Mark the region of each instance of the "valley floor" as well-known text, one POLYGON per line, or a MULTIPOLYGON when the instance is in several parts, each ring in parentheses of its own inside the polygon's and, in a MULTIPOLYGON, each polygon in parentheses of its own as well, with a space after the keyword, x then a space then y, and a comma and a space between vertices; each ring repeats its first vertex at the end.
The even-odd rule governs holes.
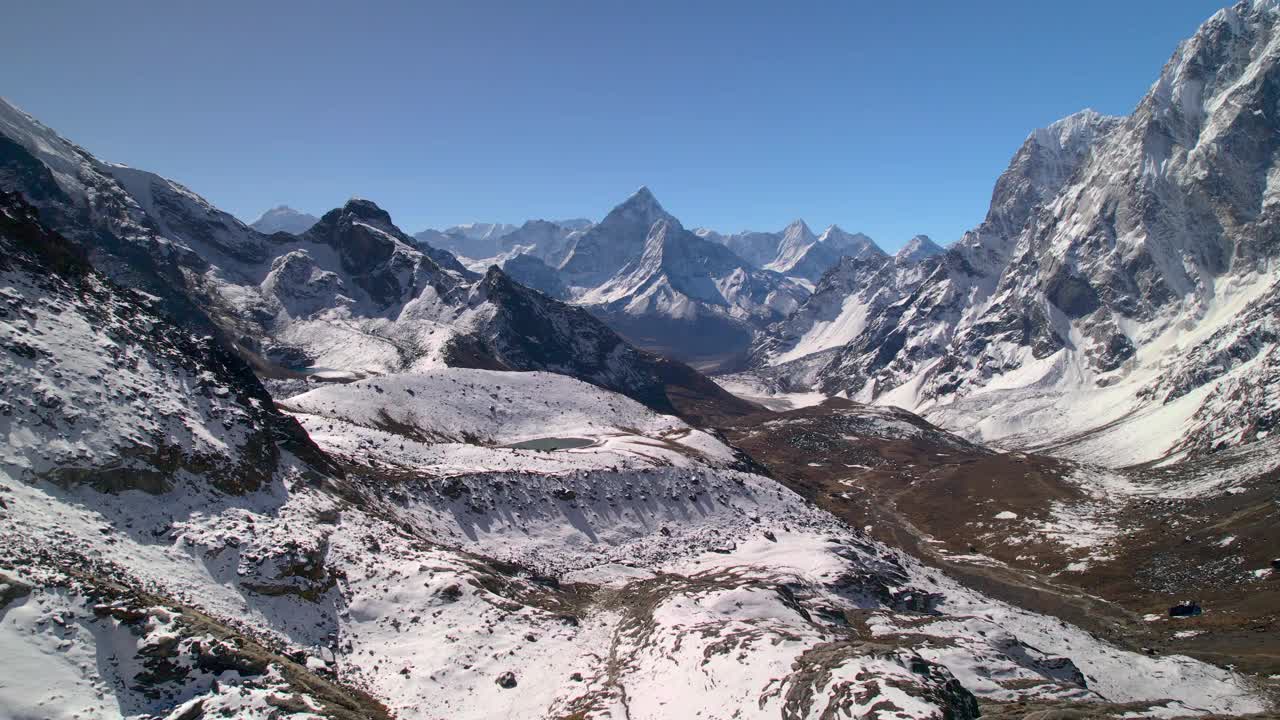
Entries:
POLYGON ((1248 672, 1273 695, 1280 689, 1280 578, 1270 563, 1280 545, 1276 500, 1280 471, 1280 444, 1270 441, 1172 467, 1109 470, 1042 455, 991 451, 925 425, 892 427, 895 411, 831 399, 820 405, 739 421, 722 428, 729 440, 768 468, 778 480, 849 523, 975 589, 1027 609, 1066 620, 1118 645, 1148 656, 1183 654, 1248 672), (1169 618, 1170 606, 1194 599, 1204 611, 1195 617, 1169 618), (882 431, 867 432, 868 419, 885 418, 882 431))

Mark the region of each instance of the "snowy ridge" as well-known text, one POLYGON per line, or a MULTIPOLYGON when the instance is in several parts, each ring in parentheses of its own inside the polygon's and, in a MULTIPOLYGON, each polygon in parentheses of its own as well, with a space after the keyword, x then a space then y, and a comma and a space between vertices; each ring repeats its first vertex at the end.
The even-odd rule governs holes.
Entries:
POLYGON ((700 236, 726 246, 753 267, 770 270, 781 274, 806 287, 810 287, 842 258, 848 256, 860 259, 882 258, 886 255, 869 237, 861 233, 849 233, 833 224, 816 237, 802 219, 797 219, 781 231, 774 233, 749 231, 728 235, 705 229, 694 231, 700 236))
POLYGON ((1264 437, 1274 422, 1269 325, 1257 309, 1275 292, 1275 248, 1258 239, 1274 235, 1273 120, 1266 112, 1268 77, 1280 63, 1280 25, 1275 3, 1241 3, 1215 15, 1177 51, 1131 117, 1114 119, 1086 110, 1031 133, 996 185, 986 221, 942 254, 923 259, 911 273, 843 266, 841 283, 827 282, 788 322, 771 329, 752 352, 756 365, 775 364, 840 347, 811 389, 909 408, 988 443, 1050 445, 1077 456, 1119 465, 1201 452, 1264 437))

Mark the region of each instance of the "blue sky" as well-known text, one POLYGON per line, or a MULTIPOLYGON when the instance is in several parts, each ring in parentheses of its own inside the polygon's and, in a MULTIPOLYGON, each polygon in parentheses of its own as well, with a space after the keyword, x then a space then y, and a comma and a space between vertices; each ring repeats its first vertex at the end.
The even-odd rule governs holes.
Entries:
POLYGON ((947 243, 982 219, 994 180, 1029 131, 1084 107, 1121 115, 1133 109, 1177 44, 1223 3, 1193 1, 957 2, 544 2, 496 3, 80 2, 52 1, 11 3, 0 26, 0 94, 99 156, 170 176, 246 220, 281 202, 318 215, 353 195, 374 199, 409 232, 474 220, 517 222, 534 217, 599 217, 643 183, 689 227, 779 229, 794 217, 868 233, 890 249, 921 231, 947 243))

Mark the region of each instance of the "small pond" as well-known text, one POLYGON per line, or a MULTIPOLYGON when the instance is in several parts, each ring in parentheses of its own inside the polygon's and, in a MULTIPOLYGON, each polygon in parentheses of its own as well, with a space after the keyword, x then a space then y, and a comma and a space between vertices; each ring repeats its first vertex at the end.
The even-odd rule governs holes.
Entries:
POLYGON ((531 439, 505 446, 514 449, 527 449, 543 451, 551 451, 587 447, 592 445, 596 442, 592 439, 569 437, 548 437, 531 439))

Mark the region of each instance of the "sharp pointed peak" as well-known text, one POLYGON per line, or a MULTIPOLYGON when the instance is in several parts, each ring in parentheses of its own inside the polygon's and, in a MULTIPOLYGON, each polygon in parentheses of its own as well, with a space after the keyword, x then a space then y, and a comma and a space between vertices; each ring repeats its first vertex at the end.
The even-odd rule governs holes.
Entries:
POLYGON ((614 208, 609 214, 611 216, 619 214, 632 215, 639 215, 645 218, 655 219, 670 216, 661 205, 650 189, 646 186, 642 186, 625 200, 614 208))
POLYGON ((782 233, 783 238, 789 242, 802 241, 806 243, 816 242, 816 237, 805 221, 798 218, 785 227, 782 233))
POLYGON ((639 204, 652 205, 662 207, 651 189, 647 185, 643 185, 635 191, 624 201, 623 205, 634 204, 639 204))
POLYGON ((916 261, 945 252, 943 248, 933 241, 928 235, 918 234, 911 238, 895 255, 897 259, 912 261, 916 261))

